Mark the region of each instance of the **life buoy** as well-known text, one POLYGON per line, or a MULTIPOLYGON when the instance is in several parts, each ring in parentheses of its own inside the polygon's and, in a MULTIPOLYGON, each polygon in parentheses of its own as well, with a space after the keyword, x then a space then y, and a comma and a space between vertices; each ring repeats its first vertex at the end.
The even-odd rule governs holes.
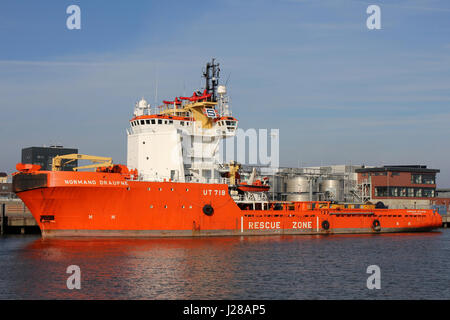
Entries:
POLYGON ((210 216, 214 213, 214 210, 212 206, 208 204, 207 204, 203 207, 203 211, 205 215, 210 216))
POLYGON ((378 209, 385 209, 387 208, 384 204, 383 202, 379 201, 375 204, 375 208, 378 209))
POLYGON ((381 228, 379 220, 374 220, 372 224, 372 226, 375 231, 379 231, 381 228))
POLYGON ((324 230, 328 230, 330 226, 329 222, 326 220, 322 222, 322 227, 324 230))

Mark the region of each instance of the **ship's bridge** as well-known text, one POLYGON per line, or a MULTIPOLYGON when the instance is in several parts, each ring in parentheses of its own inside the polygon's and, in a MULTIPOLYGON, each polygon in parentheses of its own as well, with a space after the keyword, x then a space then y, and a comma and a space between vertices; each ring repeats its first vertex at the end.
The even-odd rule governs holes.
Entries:
POLYGON ((219 160, 218 155, 220 139, 235 136, 238 123, 237 119, 232 116, 225 93, 226 89, 222 86, 219 92, 220 98, 216 101, 212 101, 211 94, 196 92, 190 97, 178 97, 171 101, 163 101, 162 105, 152 108, 143 97, 135 106, 134 116, 130 121, 130 126, 127 130, 128 138, 128 152, 127 161, 129 169, 137 169, 142 179, 154 181, 170 180, 183 182, 188 181, 207 183, 218 183, 222 182, 217 168, 219 160))

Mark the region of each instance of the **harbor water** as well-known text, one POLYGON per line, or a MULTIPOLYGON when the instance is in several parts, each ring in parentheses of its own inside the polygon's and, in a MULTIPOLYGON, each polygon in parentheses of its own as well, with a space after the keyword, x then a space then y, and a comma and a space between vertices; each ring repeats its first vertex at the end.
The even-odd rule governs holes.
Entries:
POLYGON ((160 239, 43 239, 36 235, 8 236, 0 237, 0 299, 271 299, 450 299, 450 229, 442 229, 436 232, 422 233, 365 235, 233 237, 160 239), (81 289, 67 289, 67 279, 72 276, 66 269, 72 265, 79 266, 81 289), (367 282, 372 273, 367 273, 367 268, 373 265, 378 266, 380 271, 380 289, 368 289, 367 282))

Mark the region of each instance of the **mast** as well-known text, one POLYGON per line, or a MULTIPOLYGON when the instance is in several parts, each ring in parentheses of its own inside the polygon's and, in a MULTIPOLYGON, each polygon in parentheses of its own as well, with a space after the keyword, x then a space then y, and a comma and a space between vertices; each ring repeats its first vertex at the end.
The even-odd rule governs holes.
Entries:
POLYGON ((217 100, 216 93, 219 81, 219 76, 220 70, 219 65, 220 64, 215 62, 215 58, 212 58, 212 61, 207 63, 206 68, 203 73, 203 77, 205 78, 205 89, 207 94, 211 94, 211 99, 213 102, 217 102, 217 100))

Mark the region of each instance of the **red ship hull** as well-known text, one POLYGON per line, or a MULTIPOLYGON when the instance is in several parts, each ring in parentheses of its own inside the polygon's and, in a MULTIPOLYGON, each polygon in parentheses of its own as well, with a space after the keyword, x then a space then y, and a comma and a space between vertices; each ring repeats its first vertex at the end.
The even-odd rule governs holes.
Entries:
POLYGON ((95 237, 157 237, 194 236, 230 236, 253 235, 372 233, 427 231, 442 226, 441 216, 431 210, 389 209, 345 209, 333 208, 327 202, 254 203, 251 208, 240 206, 229 196, 228 186, 224 184, 181 183, 175 182, 148 182, 128 180, 119 173, 92 172, 38 171, 33 173, 16 173, 13 180, 13 188, 29 209, 38 223, 44 237, 82 236, 95 237))

